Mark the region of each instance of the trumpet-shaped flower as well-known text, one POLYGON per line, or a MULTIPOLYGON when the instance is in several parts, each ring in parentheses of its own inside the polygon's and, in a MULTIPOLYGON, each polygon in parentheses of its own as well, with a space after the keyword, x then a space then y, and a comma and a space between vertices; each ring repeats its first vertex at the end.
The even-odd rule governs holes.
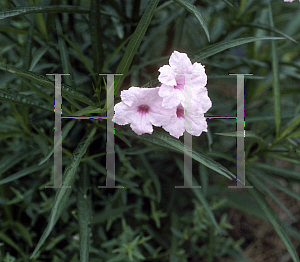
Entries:
POLYGON ((189 109, 185 109, 182 105, 183 104, 179 104, 177 107, 176 112, 176 116, 172 118, 172 119, 169 124, 168 124, 161 126, 173 136, 177 138, 178 138, 183 135, 184 131, 186 131, 192 135, 195 136, 200 136, 203 131, 207 132, 207 123, 203 113, 202 114, 201 110, 197 109, 192 105, 189 109))
POLYGON ((146 133, 152 134, 153 130, 153 126, 160 126, 169 124, 170 120, 176 116, 176 108, 167 109, 162 107, 162 98, 158 94, 158 88, 146 88, 132 87, 127 90, 121 91, 121 97, 122 101, 114 106, 115 114, 112 120, 116 123, 120 125, 125 125, 130 123, 132 130, 139 135, 146 133))
MULTIPOLYGON (((169 60, 169 65, 165 65, 159 68, 160 75, 159 75, 158 79, 162 84, 159 90, 159 94, 163 99, 163 107, 168 108, 177 107, 180 103, 184 102, 185 86, 185 74, 191 74, 191 86, 193 93, 197 92, 207 84, 207 76, 205 72, 204 66, 197 62, 193 64, 191 62, 187 55, 187 54, 174 51, 171 56, 169 60)), ((210 98, 207 97, 206 100, 210 98)))

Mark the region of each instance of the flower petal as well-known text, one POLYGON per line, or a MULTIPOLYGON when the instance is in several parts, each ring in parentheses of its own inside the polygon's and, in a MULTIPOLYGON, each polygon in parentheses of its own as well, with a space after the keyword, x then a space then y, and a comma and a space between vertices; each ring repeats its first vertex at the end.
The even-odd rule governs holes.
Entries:
POLYGON ((139 135, 146 133, 152 134, 153 130, 153 127, 150 121, 150 118, 148 114, 138 114, 140 113, 134 115, 136 116, 132 118, 132 121, 130 127, 131 127, 133 131, 139 135))
POLYGON ((177 52, 179 51, 174 51, 170 57, 169 62, 170 65, 173 70, 177 73, 192 73, 192 64, 190 60, 187 55, 188 54, 177 52))
POLYGON ((168 108, 168 109, 172 108, 177 107, 184 98, 182 94, 182 90, 176 89, 174 87, 162 84, 159 88, 158 95, 163 98, 162 105, 164 108, 168 108))
POLYGON ((207 124, 206 119, 203 114, 201 115, 189 114, 188 112, 185 119, 186 119, 188 124, 185 128, 187 132, 194 136, 200 136, 203 131, 207 132, 207 124))
POLYGON ((163 125, 162 127, 168 132, 173 136, 177 138, 178 138, 183 135, 183 134, 185 130, 184 123, 185 119, 184 118, 180 118, 176 117, 177 118, 173 118, 171 122, 167 125, 163 125))
POLYGON ((158 71, 160 72, 158 79, 161 83, 173 86, 176 85, 175 74, 174 70, 168 65, 163 65, 165 66, 160 67, 158 71))
POLYGON ((204 66, 200 63, 195 62, 192 67, 192 74, 193 72, 192 81, 193 85, 199 86, 203 87, 206 86, 207 82, 207 75, 206 75, 204 66))
POLYGON ((119 125, 125 125, 130 123, 133 115, 134 115, 135 109, 128 106, 125 103, 121 102, 117 104, 116 104, 114 108, 115 113, 113 118, 112 121, 119 125))
POLYGON ((136 103, 138 102, 141 97, 140 88, 138 87, 131 87, 127 90, 125 90, 121 91, 121 95, 120 96, 122 100, 126 105, 131 106, 136 103))

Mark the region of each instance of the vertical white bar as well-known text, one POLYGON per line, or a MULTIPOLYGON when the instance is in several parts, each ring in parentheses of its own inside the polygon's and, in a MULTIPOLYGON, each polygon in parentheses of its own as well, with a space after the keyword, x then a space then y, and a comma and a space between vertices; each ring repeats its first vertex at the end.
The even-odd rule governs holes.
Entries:
MULTIPOLYGON (((190 133, 186 132, 184 134, 184 186, 175 186, 175 188, 201 188, 201 186, 192 186, 192 136, 190 133)), ((192 94, 192 87, 191 83, 192 77, 194 75, 187 73, 183 73, 185 81, 184 86, 185 104, 185 108, 190 109, 192 104, 191 100, 192 94)), ((192 123, 189 123, 185 117, 185 129, 188 130, 192 130, 192 123)))
POLYGON ((237 75, 237 186, 228 186, 228 188, 253 188, 253 186, 245 186, 245 159, 244 142, 245 132, 244 128, 245 118, 245 109, 244 105, 245 101, 244 88, 244 76, 247 75, 253 75, 251 74, 228 74, 231 75, 237 75))
POLYGON ((107 137, 106 152, 107 150, 106 159, 106 165, 107 171, 106 182, 106 186, 98 186, 98 188, 123 188, 123 186, 116 186, 115 183, 115 161, 114 140, 114 122, 112 121, 114 114, 114 76, 119 74, 98 74, 101 75, 106 75, 107 77, 107 137))
POLYGON ((54 134, 54 186, 45 186, 45 188, 71 188, 71 186, 62 186, 62 139, 61 122, 62 106, 62 102, 61 83, 62 79, 61 76, 64 75, 71 75, 69 74, 46 74, 49 75, 54 75, 55 77, 55 86, 54 97, 55 95, 54 104, 55 111, 54 134))

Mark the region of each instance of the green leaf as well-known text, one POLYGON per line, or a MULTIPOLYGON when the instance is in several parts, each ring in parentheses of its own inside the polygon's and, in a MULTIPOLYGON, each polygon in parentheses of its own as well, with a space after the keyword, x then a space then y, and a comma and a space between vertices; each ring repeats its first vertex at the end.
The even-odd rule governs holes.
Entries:
POLYGON ((262 24, 254 23, 249 23, 245 24, 241 24, 238 26, 245 27, 254 27, 267 30, 267 31, 271 31, 272 32, 277 33, 282 36, 296 43, 298 43, 298 41, 297 41, 291 37, 280 30, 274 27, 262 24))
POLYGON ((273 178, 268 174, 263 173, 259 172, 258 173, 256 169, 256 173, 254 173, 271 185, 275 187, 281 191, 284 192, 292 197, 293 197, 297 200, 300 201, 300 194, 295 192, 288 187, 287 186, 283 186, 280 182, 273 178))
POLYGON ((295 180, 300 181, 300 173, 296 171, 289 170, 285 168, 280 168, 275 166, 271 166, 266 164, 260 163, 253 163, 254 168, 255 167, 258 167, 263 169, 274 175, 276 175, 282 178, 287 179, 295 180))
POLYGON ((174 1, 183 6, 186 10, 195 15, 197 19, 200 23, 204 30, 207 36, 209 43, 210 41, 209 31, 208 29, 204 19, 199 11, 190 1, 186 0, 174 0, 174 1))
MULTIPOLYGON (((194 188, 191 188, 196 197, 202 205, 208 216, 210 217, 211 221, 215 227, 220 233, 221 231, 221 230, 210 207, 206 199, 198 188, 192 187, 194 188)), ((182 174, 184 174, 184 165, 182 160, 177 157, 176 156, 175 160, 180 169, 182 174)), ((192 185, 189 186, 199 186, 198 182, 197 181, 193 176, 192 179, 192 185)))
POLYGON ((156 191, 157 195, 157 199, 156 199, 158 203, 161 201, 161 188, 159 180, 157 176, 157 174, 153 169, 144 155, 145 154, 140 154, 139 157, 141 158, 142 162, 145 167, 145 168, 150 176, 154 184, 156 191))
POLYGON ((0 14, 0 19, 3 19, 11 17, 33 13, 65 13, 63 12, 70 13, 87 13, 89 12, 89 8, 79 6, 63 5, 56 5, 46 6, 36 5, 38 6, 33 6, 19 7, 7 10, 1 11, 0 14))
POLYGON ((56 223, 60 216, 64 208, 71 193, 71 188, 67 188, 68 185, 72 187, 75 179, 75 175, 80 162, 88 147, 92 140, 94 135, 97 129, 95 126, 92 131, 84 136, 84 137, 79 143, 73 154, 72 158, 66 167, 64 172, 62 186, 64 187, 59 188, 56 194, 55 201, 52 209, 50 215, 48 224, 41 237, 30 258, 31 260, 35 256, 51 232, 56 223))
MULTIPOLYGON (((183 154, 184 152, 184 145, 180 140, 163 133, 155 131, 151 134, 153 135, 147 134, 137 135, 137 134, 130 130, 125 131, 120 128, 116 126, 117 131, 126 135, 132 136, 138 139, 153 143, 172 150, 179 153, 183 154)), ((211 169, 228 178, 231 179, 231 177, 236 178, 236 176, 220 164, 212 159, 208 156, 202 153, 192 150, 192 158, 211 169)))
POLYGON ((294 262, 299 262, 299 258, 295 249, 287 233, 285 228, 282 223, 279 219, 276 213, 270 206, 261 192, 257 190, 258 185, 256 184, 254 180, 250 179, 251 177, 252 176, 248 176, 247 180, 249 185, 249 179, 254 188, 248 189, 248 191, 252 196, 258 205, 266 216, 268 220, 272 225, 286 247, 292 258, 294 262))
POLYGON ((47 51, 48 51, 50 47, 49 46, 45 46, 40 48, 34 53, 34 54, 32 58, 31 64, 29 70, 30 71, 32 71, 36 65, 47 51))
POLYGON ((89 183, 90 179, 87 168, 85 168, 83 174, 79 177, 78 184, 77 194, 78 222, 79 226, 80 246, 80 262, 87 262, 89 261, 90 231, 89 225, 91 221, 91 203, 90 196, 86 195, 88 194, 89 183))
POLYGON ((12 27, 6 26, 0 26, 0 32, 12 33, 17 35, 20 34, 28 34, 28 31, 26 30, 24 30, 12 27))
MULTIPOLYGON (((93 69, 97 74, 102 73, 101 70, 103 66, 104 60, 103 48, 102 37, 102 33, 101 24, 102 22, 100 10, 100 2, 97 0, 91 0, 89 17, 90 21, 90 31, 92 48, 93 58, 93 69)), ((98 86, 101 78, 100 79, 98 75, 96 85, 98 86)))
MULTIPOLYGON (((58 33, 60 34, 60 37, 61 35, 75 51, 87 69, 94 78, 94 72, 88 61, 86 57, 80 50, 66 35, 58 33)), ((103 70, 102 71, 103 73, 103 70)))
POLYGON ((34 172, 45 169, 49 167, 53 166, 53 163, 47 163, 49 164, 40 165, 42 166, 37 166, 37 165, 26 168, 23 169, 1 180, 0 181, 0 185, 2 185, 18 179, 25 176, 33 173, 34 172))
POLYGON ((91 223, 94 224, 102 223, 114 217, 123 217, 125 212, 127 212, 131 210, 132 209, 137 207, 136 203, 135 205, 131 205, 116 207, 118 208, 113 208, 109 205, 106 205, 104 210, 97 214, 93 216, 92 221, 91 223))
POLYGON ((48 111, 53 112, 53 107, 48 104, 43 103, 43 102, 36 99, 31 98, 25 95, 21 95, 21 94, 11 90, 0 89, 0 100, 8 102, 11 102, 15 104, 20 104, 26 106, 34 107, 34 108, 48 111))
POLYGON ((18 253, 19 255, 20 253, 23 257, 24 253, 23 252, 15 242, 14 240, 13 240, 3 232, 1 230, 0 232, 0 240, 1 240, 9 245, 15 249, 18 253))
POLYGON ((126 48, 125 52, 119 65, 116 71, 116 73, 120 74, 124 74, 121 76, 116 76, 115 87, 115 94, 118 94, 118 92, 125 78, 130 66, 134 56, 135 55, 140 44, 152 19, 155 10, 159 1, 160 0, 151 0, 136 28, 126 48))
MULTIPOLYGON (((275 125, 276 135, 277 138, 280 134, 281 120, 281 115, 280 94, 279 73, 279 63, 277 45, 274 39, 271 42, 272 63, 273 83, 274 108, 275 125)), ((274 25, 272 11, 271 5, 269 0, 268 1, 270 26, 274 28, 274 25)), ((275 35, 271 32, 271 36, 275 35)))
MULTIPOLYGON (((69 132, 76 122, 74 121, 76 120, 70 120, 72 121, 68 121, 65 125, 62 130, 62 142, 65 139, 69 132)), ((59 146, 59 142, 55 147, 53 145, 53 147, 45 157, 40 161, 38 165, 40 166, 41 165, 47 161, 52 155, 53 154, 56 147, 59 146)))
POLYGON ((226 3, 232 7, 236 10, 236 9, 230 2, 226 0, 221 0, 226 3))
POLYGON ((132 147, 130 142, 124 135, 120 133, 119 133, 114 134, 118 137, 130 147, 132 147))
MULTIPOLYGON (((13 66, 0 64, 0 70, 3 70, 23 77, 27 79, 31 80, 36 83, 54 90, 54 83, 46 77, 42 75, 33 72, 20 69, 13 66)), ((91 100, 81 93, 77 91, 70 86, 66 85, 62 83, 62 94, 78 100, 86 104, 95 106, 95 103, 91 100)))
MULTIPOLYGON (((20 79, 23 82, 31 89, 32 89, 38 94, 52 104, 53 104, 53 97, 52 97, 46 93, 47 92, 42 91, 40 87, 37 87, 25 78, 18 75, 15 76, 20 79)), ((71 113, 68 108, 67 108, 63 105, 62 104, 63 115, 67 114, 71 114, 71 113)))
POLYGON ((133 36, 131 35, 120 44, 109 57, 103 66, 102 71, 102 72, 106 72, 105 71, 108 66, 110 62, 115 56, 124 46, 130 39, 133 36))
POLYGON ((14 222, 14 225, 20 232, 25 241, 27 241, 30 247, 32 247, 33 243, 32 242, 32 238, 30 233, 28 229, 22 224, 18 222, 14 222))
POLYGON ((227 49, 238 46, 248 43, 256 41, 267 40, 276 40, 285 39, 282 37, 277 37, 261 36, 259 37, 249 37, 236 39, 214 44, 197 51, 190 54, 190 57, 194 57, 191 60, 193 63, 204 59, 221 52, 227 49))
MULTIPOLYGON (((286 137, 290 131, 291 132, 298 124, 299 126, 300 120, 300 115, 296 117, 288 124, 288 126, 275 141, 274 143, 276 143, 286 137)), ((296 133, 299 134, 299 130, 296 130, 296 133)))
POLYGON ((101 108, 93 106, 89 106, 84 108, 83 108, 80 110, 70 114, 72 115, 70 116, 90 116, 88 115, 94 113, 103 114, 102 116, 104 117, 106 113, 106 108, 101 108))
POLYGON ((298 130, 294 132, 287 136, 286 139, 297 137, 300 137, 300 130, 298 130))
POLYGON ((36 155, 40 153, 40 148, 39 150, 33 151, 29 154, 28 153, 28 152, 15 153, 14 155, 8 155, 8 154, 3 156, 0 161, 0 176, 10 169, 16 165, 20 162, 29 157, 35 156, 36 155))
MULTIPOLYGON (((251 179, 253 181, 263 190, 279 205, 282 209, 293 221, 294 222, 298 221, 297 220, 291 213, 278 197, 274 194, 270 188, 268 187, 262 182, 254 176, 252 176, 251 179)), ((257 174, 257 173, 258 172, 254 173, 257 174)))
POLYGON ((239 137, 252 137, 263 140, 263 139, 255 135, 255 133, 251 131, 246 131, 246 129, 243 133, 243 131, 230 132, 226 133, 215 133, 215 134, 224 136, 239 137))
POLYGON ((65 84, 72 86, 74 89, 75 87, 75 83, 74 79, 73 72, 69 59, 69 53, 64 38, 60 35, 62 35, 62 28, 59 20, 57 16, 55 20, 56 24, 56 28, 58 36, 59 49, 61 60, 62 65, 63 73, 67 74, 71 74, 69 76, 64 78, 64 81, 67 83, 65 84))
POLYGON ((12 137, 14 137, 20 135, 24 135, 24 133, 20 131, 21 132, 0 132, 0 139, 6 139, 12 137))

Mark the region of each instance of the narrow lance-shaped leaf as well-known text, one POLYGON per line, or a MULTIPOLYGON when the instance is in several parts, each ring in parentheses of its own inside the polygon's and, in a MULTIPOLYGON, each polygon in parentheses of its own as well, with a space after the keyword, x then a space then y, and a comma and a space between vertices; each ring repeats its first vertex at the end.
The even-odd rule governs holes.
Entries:
MULTIPOLYGON (((281 119, 281 115, 280 94, 279 73, 279 63, 277 51, 277 46, 275 40, 271 41, 272 58, 272 62, 273 82, 273 87, 274 107, 275 127, 276 133, 276 137, 280 136, 281 119)), ((274 25, 272 11, 271 5, 269 0, 268 0, 269 10, 270 27, 274 27, 274 25)), ((275 35, 272 31, 271 36, 275 35)))
MULTIPOLYGON (((87 58, 80 50, 68 37, 63 34, 60 34, 68 43, 74 50, 77 54, 85 66, 86 68, 90 73, 95 80, 95 77, 94 72, 87 59, 87 58)), ((104 70, 101 71, 104 72, 104 70)))
POLYGON ((29 70, 30 71, 32 71, 36 65, 40 60, 43 56, 48 50, 51 47, 47 46, 45 46, 40 48, 34 53, 29 70))
MULTIPOLYGON (((203 195, 201 191, 197 188, 193 187, 194 188, 191 188, 194 193, 196 197, 202 205, 207 214, 217 230, 220 232, 221 230, 210 207, 206 199, 203 195)), ((176 156, 175 160, 180 169, 182 174, 184 173, 184 165, 183 160, 179 161, 181 160, 177 157, 176 156)), ((192 179, 192 185, 188 185, 191 186, 200 186, 194 177, 192 179)))
POLYGON ((267 30, 267 31, 271 31, 272 32, 277 33, 282 36, 296 43, 298 43, 298 41, 297 41, 277 28, 262 24, 254 23, 246 23, 248 24, 244 24, 238 25, 242 27, 242 26, 247 27, 254 27, 267 30))
POLYGON ((144 155, 145 154, 140 154, 139 157, 141 158, 142 162, 146 168, 147 171, 154 183, 157 195, 157 199, 156 199, 158 203, 161 201, 161 189, 159 180, 156 173, 155 173, 153 169, 144 155))
MULTIPOLYGON (((90 20, 90 28, 91 40, 93 56, 93 69, 96 74, 102 73, 101 70, 103 66, 104 61, 104 57, 102 43, 102 37, 101 22, 102 24, 100 9, 100 2, 97 0, 92 0, 90 6, 90 12, 89 16, 90 20)), ((97 87, 100 83, 100 79, 102 79, 98 76, 96 77, 97 81, 96 83, 97 87)))
POLYGON ((74 79, 73 72, 69 59, 69 55, 68 51, 67 46, 64 39, 61 35, 62 35, 62 28, 59 20, 57 16, 55 20, 56 24, 56 27, 58 36, 59 48, 62 65, 63 71, 66 74, 71 74, 67 77, 65 77, 64 82, 65 80, 66 84, 72 86, 74 89, 75 87, 75 83, 74 79))
POLYGON ((276 40, 285 39, 282 37, 276 37, 263 36, 259 37, 251 37, 241 38, 233 40, 223 42, 214 44, 204 48, 198 51, 191 53, 190 57, 194 57, 190 60, 193 62, 199 61, 204 59, 221 52, 225 50, 233 47, 240 46, 240 45, 256 41, 265 40, 276 40))
MULTIPOLYGON (((32 44, 34 28, 34 20, 33 20, 30 25, 29 29, 25 46, 25 51, 23 55, 23 59, 24 67, 25 70, 29 70, 30 65, 32 58, 32 44)), ((22 108, 22 114, 24 121, 25 125, 28 126, 29 118, 29 110, 28 106, 23 105, 22 108)), ((22 87, 22 91, 28 91, 28 88, 23 82, 22 87)))
POLYGON ((127 46, 123 57, 116 71, 116 73, 123 74, 122 76, 116 76, 115 87, 115 94, 119 95, 118 94, 118 92, 125 78, 132 61, 135 54, 139 46, 152 19, 155 10, 159 1, 160 0, 151 0, 135 30, 127 46))
MULTIPOLYGON (((179 140, 166 134, 160 132, 154 131, 151 135, 147 134, 139 135, 135 134, 133 131, 129 130, 125 131, 120 128, 117 125, 115 128, 117 131, 126 135, 132 136, 138 139, 150 142, 172 150, 176 152, 183 153, 184 153, 184 144, 179 140)), ((206 155, 202 153, 192 150, 192 158, 211 169, 228 178, 231 179, 231 177, 235 178, 237 177, 223 166, 206 155)))
POLYGON ((287 215, 291 218, 293 222, 296 222, 297 220, 293 215, 282 202, 273 192, 273 191, 255 176, 251 177, 252 182, 253 181, 266 193, 278 204, 287 215))
POLYGON ((13 103, 18 104, 25 106, 30 106, 35 108, 44 110, 48 111, 53 112, 53 107, 52 107, 48 104, 46 104, 36 99, 31 98, 25 95, 21 95, 20 93, 15 92, 11 90, 0 89, 0 100, 13 103))
POLYGON ((91 204, 90 197, 87 195, 89 186, 89 180, 90 180, 87 168, 85 168, 83 174, 79 177, 78 184, 77 198, 78 218, 79 227, 80 243, 80 262, 89 262, 89 250, 90 230, 89 225, 91 222, 91 204))
MULTIPOLYGON (((281 140, 287 136, 287 134, 293 130, 296 126, 300 124, 300 115, 296 117, 288 124, 288 126, 281 134, 276 141, 280 141, 281 140)), ((299 130, 298 131, 299 133, 299 130)))
MULTIPOLYGON (((97 128, 95 126, 90 133, 85 135, 78 145, 73 154, 72 158, 66 167, 64 172, 62 186, 73 186, 77 169, 81 160, 93 138, 93 137, 96 132, 97 128)), ((71 194, 71 188, 61 187, 63 188, 59 188, 56 194, 55 201, 53 207, 51 211, 49 220, 48 224, 41 237, 37 245, 30 258, 31 259, 39 250, 51 232, 57 221, 60 216, 63 209, 66 204, 70 194, 71 194)))
POLYGON ((53 164, 54 163, 50 163, 39 166, 33 166, 26 168, 23 169, 1 180, 0 181, 0 185, 2 185, 13 181, 25 176, 33 173, 34 172, 45 169, 52 166, 53 164))
MULTIPOLYGON (((65 139, 71 129, 75 124, 76 123, 75 120, 70 120, 72 121, 68 121, 64 126, 62 130, 62 142, 65 139)), ((52 147, 52 148, 46 156, 40 161, 38 165, 41 165, 49 159, 54 152, 55 148, 57 148, 60 144, 59 142, 58 144, 52 147)))
MULTIPOLYGON (((36 83, 51 89, 54 90, 54 83, 46 77, 42 75, 29 71, 17 68, 13 66, 0 64, 0 70, 3 70, 12 73, 16 75, 19 75, 25 78, 33 81, 36 83)), ((95 103, 87 97, 81 93, 73 89, 72 87, 65 84, 62 84, 62 94, 86 103, 86 104, 95 106, 95 103)))
POLYGON ((259 206, 266 216, 268 220, 272 225, 279 236, 286 247, 292 258, 294 262, 299 262, 299 258, 291 240, 288 235, 285 228, 282 223, 279 219, 275 211, 270 206, 261 192, 256 189, 259 186, 254 182, 256 181, 251 180, 251 176, 248 176, 248 180, 246 177, 247 183, 247 184, 251 184, 249 182, 250 179, 252 185, 255 187, 247 190, 252 196, 256 202, 258 206, 259 206))
POLYGON ((210 42, 209 30, 208 29, 204 19, 199 11, 190 1, 186 0, 173 0, 183 6, 186 10, 195 15, 198 21, 199 21, 205 32, 209 42, 210 42))
POLYGON ((88 13, 89 9, 85 7, 80 6, 62 5, 58 5, 46 6, 36 5, 38 6, 33 6, 19 7, 11 9, 1 11, 0 14, 0 19, 3 19, 11 17, 33 13, 65 13, 63 12, 72 13, 88 13))

